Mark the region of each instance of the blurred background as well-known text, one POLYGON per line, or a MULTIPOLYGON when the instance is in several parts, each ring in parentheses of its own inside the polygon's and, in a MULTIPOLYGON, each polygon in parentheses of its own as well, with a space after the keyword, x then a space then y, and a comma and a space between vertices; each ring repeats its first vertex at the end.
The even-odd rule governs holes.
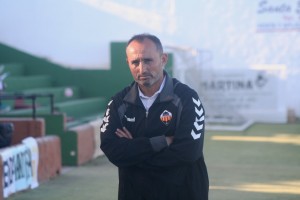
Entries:
POLYGON ((296 92, 300 81, 300 53, 300 3, 296 0, 262 0, 248 1, 230 0, 225 3, 214 0, 207 1, 203 0, 184 2, 177 0, 152 1, 134 0, 66 0, 62 2, 50 0, 39 1, 33 0, 23 1, 9 0, 1 0, 0 15, 0 42, 9 46, 68 68, 81 69, 111 69, 110 54, 110 43, 114 41, 127 41, 132 35, 145 32, 157 35, 165 46, 166 51, 173 53, 174 57, 173 71, 175 76, 196 88, 203 93, 207 93, 212 103, 208 103, 209 110, 214 110, 226 104, 252 119, 286 122, 288 110, 292 115, 300 116, 300 93, 296 92), (223 96, 222 100, 213 98, 213 93, 217 93, 223 96), (246 84, 250 85, 251 89, 246 88, 246 84))
MULTIPOLYGON (((40 176, 39 181, 45 180, 61 170, 61 166, 80 165, 100 155, 99 146, 99 128, 107 102, 112 95, 132 81, 125 59, 125 45, 129 38, 138 33, 152 33, 160 38, 165 50, 169 55, 169 62, 166 69, 171 75, 197 90, 206 110, 207 131, 244 131, 253 125, 263 123, 273 126, 299 124, 300 110, 300 0, 229 0, 222 2, 218 0, 193 0, 189 1, 173 0, 45 0, 41 1, 35 0, 20 1, 16 0, 0 0, 0 96, 0 122, 14 124, 14 132, 23 132, 12 138, 11 145, 18 144, 27 136, 36 137, 56 136, 62 149, 56 155, 61 158, 51 176, 40 176), (24 124, 20 125, 19 119, 32 128, 24 132, 24 124), (31 119, 40 119, 38 126, 36 120, 31 119)), ((299 127, 294 127, 292 132, 299 132, 299 127)))

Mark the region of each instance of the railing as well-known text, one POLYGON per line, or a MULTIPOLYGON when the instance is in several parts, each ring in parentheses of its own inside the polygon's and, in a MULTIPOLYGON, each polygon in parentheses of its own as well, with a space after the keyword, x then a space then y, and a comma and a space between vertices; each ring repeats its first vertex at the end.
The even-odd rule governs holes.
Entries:
POLYGON ((19 93, 15 94, 7 93, 3 93, 1 94, 0 95, 0 106, 1 104, 1 100, 22 99, 31 99, 32 105, 32 118, 35 119, 36 117, 36 99, 39 98, 48 97, 50 100, 50 110, 52 115, 54 112, 54 95, 50 93, 48 94, 21 94, 19 93))

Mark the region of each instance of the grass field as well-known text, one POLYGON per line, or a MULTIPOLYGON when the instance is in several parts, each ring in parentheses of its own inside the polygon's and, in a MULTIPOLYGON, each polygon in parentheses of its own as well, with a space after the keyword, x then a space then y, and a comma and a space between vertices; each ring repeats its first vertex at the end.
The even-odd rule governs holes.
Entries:
MULTIPOLYGON (((210 200, 300 200, 300 124, 273 125, 259 124, 255 124, 247 130, 243 132, 206 131, 205 142, 205 149, 204 151, 210 179, 210 200)), ((64 169, 64 173, 54 179, 41 184, 37 189, 27 191, 15 194, 8 198, 10 200, 55 200, 59 199, 66 200, 117 200, 117 169, 104 157, 100 157, 82 166, 64 169)))

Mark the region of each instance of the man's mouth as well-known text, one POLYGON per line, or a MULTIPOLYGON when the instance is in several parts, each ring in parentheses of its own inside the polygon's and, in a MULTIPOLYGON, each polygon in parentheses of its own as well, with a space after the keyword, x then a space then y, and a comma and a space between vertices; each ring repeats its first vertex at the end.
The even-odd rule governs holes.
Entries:
POLYGON ((147 79, 151 78, 151 75, 140 75, 139 78, 141 80, 147 79))

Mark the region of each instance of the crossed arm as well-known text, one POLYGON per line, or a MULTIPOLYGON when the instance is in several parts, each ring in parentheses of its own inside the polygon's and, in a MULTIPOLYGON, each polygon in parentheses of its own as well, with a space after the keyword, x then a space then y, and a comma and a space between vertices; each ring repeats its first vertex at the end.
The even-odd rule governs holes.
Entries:
MULTIPOLYGON (((133 139, 132 135, 131 134, 126 127, 121 128, 123 129, 117 129, 115 133, 118 137, 122 138, 123 137, 129 139, 133 139)), ((169 146, 173 141, 173 136, 165 136, 166 141, 168 145, 169 146)))

